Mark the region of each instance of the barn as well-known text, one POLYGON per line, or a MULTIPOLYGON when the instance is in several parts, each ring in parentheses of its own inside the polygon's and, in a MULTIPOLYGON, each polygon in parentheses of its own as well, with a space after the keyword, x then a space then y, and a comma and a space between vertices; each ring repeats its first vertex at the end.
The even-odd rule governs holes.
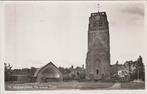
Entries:
POLYGON ((63 79, 63 75, 62 74, 55 65, 51 62, 42 67, 36 70, 35 75, 34 73, 35 78, 36 76, 37 82, 44 82, 57 81, 62 81, 63 79))

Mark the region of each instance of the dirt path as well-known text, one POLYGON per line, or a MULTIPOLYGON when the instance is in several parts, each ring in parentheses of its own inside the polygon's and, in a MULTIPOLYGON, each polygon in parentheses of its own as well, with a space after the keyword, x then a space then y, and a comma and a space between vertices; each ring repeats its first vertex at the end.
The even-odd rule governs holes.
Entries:
POLYGON ((105 89, 120 89, 121 87, 121 83, 117 82, 115 83, 114 84, 114 85, 108 88, 105 89))

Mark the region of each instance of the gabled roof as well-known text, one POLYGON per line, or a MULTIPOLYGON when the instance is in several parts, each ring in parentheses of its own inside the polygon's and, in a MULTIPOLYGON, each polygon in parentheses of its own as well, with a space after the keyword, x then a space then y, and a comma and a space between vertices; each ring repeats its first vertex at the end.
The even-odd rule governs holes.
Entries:
MULTIPOLYGON (((37 76, 40 71, 48 66, 52 66, 56 69, 58 70, 58 68, 51 62, 49 62, 49 63, 42 67, 36 70, 35 75, 34 73, 34 77, 38 77, 37 76)), ((59 72, 61 73, 60 70, 59 72)))

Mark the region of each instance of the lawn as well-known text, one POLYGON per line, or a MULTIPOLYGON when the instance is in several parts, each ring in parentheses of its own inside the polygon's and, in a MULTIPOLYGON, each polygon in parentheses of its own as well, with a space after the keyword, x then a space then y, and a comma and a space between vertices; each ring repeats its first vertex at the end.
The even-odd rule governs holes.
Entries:
POLYGON ((121 89, 145 89, 145 83, 141 83, 133 82, 124 82, 126 83, 121 83, 121 89))
POLYGON ((92 89, 103 90, 101 89, 105 90, 109 90, 114 89, 112 90, 118 89, 122 90, 135 89, 145 89, 145 83, 129 82, 124 82, 120 83, 119 87, 115 84, 112 82, 81 82, 75 81, 71 81, 69 82, 56 82, 40 83, 25 83, 21 84, 7 83, 5 85, 6 90, 15 90, 13 91, 18 90, 62 90, 69 89, 67 90, 72 89, 78 89, 87 90, 92 89))
POLYGON ((58 90, 63 89, 102 89, 107 88, 112 86, 114 84, 111 82, 81 82, 73 81, 71 82, 56 82, 40 83, 28 83, 20 84, 8 83, 7 82, 5 86, 6 90, 55 90, 60 89, 58 90))

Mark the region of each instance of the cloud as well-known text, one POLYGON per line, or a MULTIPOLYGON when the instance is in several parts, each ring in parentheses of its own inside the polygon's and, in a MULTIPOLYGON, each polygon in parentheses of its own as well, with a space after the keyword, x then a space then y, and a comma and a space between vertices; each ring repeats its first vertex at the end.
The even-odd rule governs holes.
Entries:
POLYGON ((121 11, 121 12, 126 13, 132 15, 144 16, 144 5, 142 4, 133 4, 131 5, 127 5, 127 7, 123 8, 121 11))
POLYGON ((134 4, 129 3, 125 4, 127 3, 123 4, 121 4, 117 9, 118 14, 117 12, 117 14, 119 18, 117 20, 120 25, 121 23, 121 27, 123 25, 130 24, 130 26, 134 27, 136 25, 142 24, 143 26, 144 20, 144 14, 145 16, 144 9, 144 4, 142 3, 132 3, 134 4), (121 16, 122 19, 120 19, 121 16))

